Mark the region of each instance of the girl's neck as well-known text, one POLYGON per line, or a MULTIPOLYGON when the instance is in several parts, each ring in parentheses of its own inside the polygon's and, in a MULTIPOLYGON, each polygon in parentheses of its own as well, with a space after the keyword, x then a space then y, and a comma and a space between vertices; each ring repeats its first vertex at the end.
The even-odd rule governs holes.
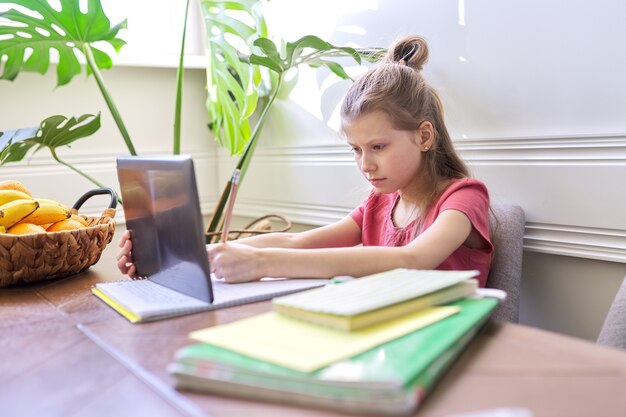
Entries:
POLYGON ((439 179, 436 185, 432 184, 425 185, 425 182, 417 182, 406 188, 398 191, 399 197, 398 204, 404 207, 417 207, 423 209, 430 203, 429 201, 432 197, 435 190, 442 190, 446 188, 452 180, 450 179, 439 179))
POLYGON ((427 197, 431 195, 432 185, 425 181, 414 181, 413 183, 403 189, 398 190, 399 198, 400 202, 404 205, 410 206, 412 205, 416 206, 420 206, 427 197))

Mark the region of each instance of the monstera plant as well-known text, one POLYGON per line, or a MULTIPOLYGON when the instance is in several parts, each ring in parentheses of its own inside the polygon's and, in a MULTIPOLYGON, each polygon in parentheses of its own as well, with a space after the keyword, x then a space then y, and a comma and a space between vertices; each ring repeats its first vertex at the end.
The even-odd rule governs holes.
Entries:
MULTIPOLYGON (((341 78, 348 79, 348 75, 337 59, 349 57, 359 65, 363 59, 375 61, 382 51, 377 48, 359 49, 335 46, 315 36, 305 36, 293 42, 274 42, 270 39, 262 10, 263 0, 199 0, 206 28, 208 112, 210 120, 209 127, 220 144, 233 155, 240 155, 236 168, 240 170, 242 179, 250 163, 256 145, 269 111, 280 92, 284 92, 285 75, 300 66, 325 67, 341 78)), ((69 83, 81 70, 80 56, 84 57, 87 74, 93 75, 131 155, 137 155, 136 150, 114 102, 106 87, 100 70, 112 67, 112 58, 94 44, 105 41, 117 51, 125 44, 118 36, 118 32, 126 27, 126 20, 112 27, 98 0, 88 0, 86 11, 81 11, 78 0, 60 0, 60 9, 56 10, 45 0, 0 0, 0 3, 16 4, 30 10, 29 15, 13 9, 0 14, 0 59, 7 57, 0 78, 13 81, 21 71, 34 71, 44 74, 49 70, 51 49, 58 51, 57 82, 59 86, 69 83), (31 49, 30 57, 25 53, 31 49)), ((99 114, 69 118, 55 115, 41 123, 40 127, 0 132, 0 163, 21 161, 30 149, 48 147, 54 159, 67 166, 100 186, 96 180, 59 159, 55 149, 95 132, 100 127, 99 114)), ((184 29, 178 72, 174 130, 173 153, 180 153, 180 125, 183 55, 185 38, 184 29)), ((232 186, 229 181, 220 197, 207 228, 207 234, 220 230, 223 220, 223 214, 232 186)))

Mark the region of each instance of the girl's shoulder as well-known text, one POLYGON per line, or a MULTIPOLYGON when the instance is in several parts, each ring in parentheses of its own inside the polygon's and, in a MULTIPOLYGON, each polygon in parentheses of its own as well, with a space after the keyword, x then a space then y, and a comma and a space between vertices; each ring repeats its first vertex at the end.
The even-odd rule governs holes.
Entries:
POLYGON ((469 193, 484 194, 488 199, 488 191, 486 185, 481 181, 474 178, 464 177, 466 178, 462 178, 452 179, 441 195, 439 200, 443 200, 452 195, 456 193, 462 192, 464 194, 469 193))
POLYGON ((490 203, 490 199, 488 191, 484 183, 473 178, 452 179, 447 187, 440 196, 435 204, 434 208, 435 214, 451 208, 460 210, 466 212, 471 212, 475 211, 481 213, 487 213, 490 203))
POLYGON ((475 187, 475 188, 487 190, 485 184, 481 181, 477 179, 468 177, 462 178, 455 178, 451 180, 446 190, 454 190, 467 187, 475 187))

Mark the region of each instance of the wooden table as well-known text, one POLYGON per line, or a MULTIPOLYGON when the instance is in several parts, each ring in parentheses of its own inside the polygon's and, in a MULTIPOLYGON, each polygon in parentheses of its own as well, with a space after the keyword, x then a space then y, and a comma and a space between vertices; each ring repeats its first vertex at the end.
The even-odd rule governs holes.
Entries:
MULTIPOLYGON (((90 289, 95 283, 122 279, 114 264, 115 244, 111 244, 97 265, 87 272, 68 278, 0 290, 0 417, 35 416, 40 417, 201 416, 208 415, 218 417, 240 416, 305 417, 342 415, 331 412, 219 397, 175 390, 172 378, 164 371, 176 349, 189 343, 187 336, 190 331, 231 321, 267 311, 270 303, 259 303, 145 324, 132 325, 90 293, 90 289)), ((417 416, 436 416, 501 407, 526 407, 537 416, 626 416, 626 352, 597 346, 589 342, 519 325, 490 323, 478 336, 437 386, 418 412, 417 416)))

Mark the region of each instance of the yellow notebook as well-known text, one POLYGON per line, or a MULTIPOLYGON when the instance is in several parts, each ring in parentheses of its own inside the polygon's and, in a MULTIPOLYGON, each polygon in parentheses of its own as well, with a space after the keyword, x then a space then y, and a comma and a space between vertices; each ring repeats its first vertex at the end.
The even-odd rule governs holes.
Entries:
POLYGON ((478 271, 447 271, 396 269, 342 283, 311 290, 292 295, 275 298, 272 303, 274 311, 296 318, 342 330, 356 330, 408 314, 427 307, 447 303, 473 294, 477 287, 477 281, 470 278, 479 275, 478 271))
POLYGON ((361 330, 352 332, 343 332, 293 319, 273 312, 262 314, 227 324, 211 327, 190 333, 190 337, 195 340, 217 346, 258 359, 303 372, 311 372, 335 362, 355 355, 434 323, 459 311, 458 306, 442 306, 429 308, 361 330))

